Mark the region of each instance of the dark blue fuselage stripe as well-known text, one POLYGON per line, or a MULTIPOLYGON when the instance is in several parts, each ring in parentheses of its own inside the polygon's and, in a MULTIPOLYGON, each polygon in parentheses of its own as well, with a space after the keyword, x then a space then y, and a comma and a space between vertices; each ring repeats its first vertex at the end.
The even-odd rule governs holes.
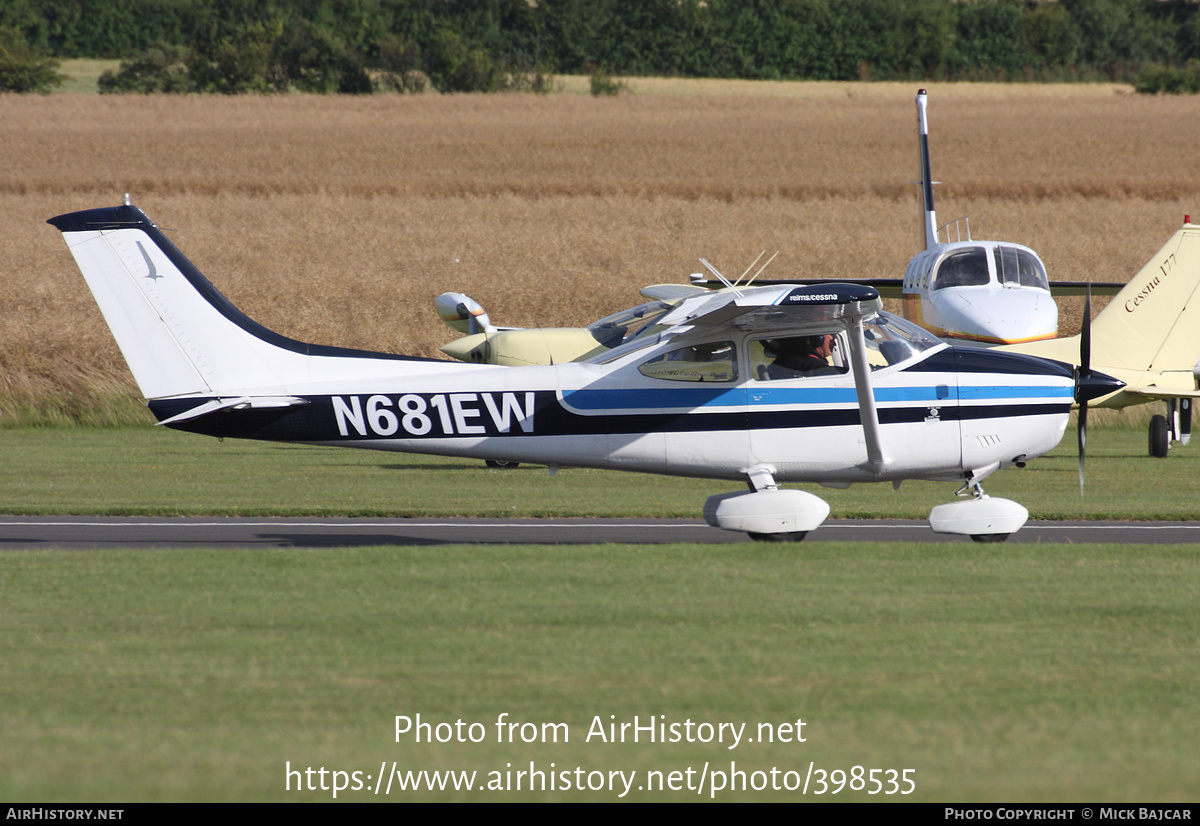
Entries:
MULTIPOLYGON (((475 433, 444 432, 435 414, 429 413, 430 430, 417 435, 398 428, 392 433, 381 433, 368 426, 363 433, 349 426, 345 436, 339 431, 331 396, 309 397, 309 405, 287 408, 224 410, 170 425, 176 429, 220 437, 261 439, 276 441, 320 441, 453 438, 461 436, 482 437, 565 436, 615 434, 710 432, 850 426, 861 425, 858 408, 806 410, 747 410, 713 413, 646 413, 581 416, 563 408, 552 391, 535 392, 533 424, 527 432, 513 418, 506 433, 498 430, 482 409, 470 420, 473 426, 485 429, 475 433)), ((992 418, 1014 418, 1049 415, 1064 415, 1070 411, 1070 403, 1032 404, 1018 403, 972 407, 924 405, 882 408, 878 411, 881 424, 920 423, 935 415, 944 421, 962 421, 992 418)), ((208 399, 150 401, 151 411, 161 420, 186 412, 208 399)))

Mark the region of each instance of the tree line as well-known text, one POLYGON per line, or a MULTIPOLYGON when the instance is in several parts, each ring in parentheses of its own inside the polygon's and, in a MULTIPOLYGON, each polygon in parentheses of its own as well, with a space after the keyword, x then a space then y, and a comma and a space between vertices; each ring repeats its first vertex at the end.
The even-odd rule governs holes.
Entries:
POLYGON ((773 79, 864 80, 1148 80, 1170 91, 1186 90, 1200 63, 1200 10, 1194 0, 656 0, 6 0, 0 8, 0 76, 0 89, 8 65, 77 57, 122 59, 122 69, 109 79, 110 89, 237 92, 293 89, 363 93, 382 87, 417 92, 427 83, 445 92, 539 87, 554 73, 773 79))

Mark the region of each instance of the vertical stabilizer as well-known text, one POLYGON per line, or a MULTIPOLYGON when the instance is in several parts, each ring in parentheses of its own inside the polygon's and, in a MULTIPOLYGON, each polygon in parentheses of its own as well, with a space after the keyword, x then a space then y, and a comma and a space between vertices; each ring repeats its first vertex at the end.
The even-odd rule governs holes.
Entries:
POLYGON ((1157 373, 1169 371, 1192 371, 1200 353, 1200 226, 1185 223, 1113 299, 1092 324, 1093 363, 1157 373))
MULTIPOLYGON (((1192 372, 1200 355, 1200 226, 1186 222, 1093 320, 1091 326, 1091 364, 1120 377, 1127 384, 1126 393, 1154 389, 1165 392, 1171 389, 1194 390, 1196 386, 1192 372)), ((1080 335, 1003 348, 1036 356, 1078 364, 1080 355, 1080 335)))
POLYGON ((937 243, 936 213, 934 206, 928 142, 927 103, 927 90, 920 89, 916 98, 918 120, 919 178, 918 183, 920 187, 922 213, 921 234, 920 238, 922 249, 927 250, 937 243))
POLYGON ((150 399, 184 396, 260 394, 286 394, 291 385, 363 375, 377 375, 387 370, 380 362, 425 361, 408 357, 308 344, 281 336, 249 319, 220 293, 140 209, 127 203, 117 207, 96 209, 59 216, 48 221, 60 230, 100 308, 145 398, 150 399))

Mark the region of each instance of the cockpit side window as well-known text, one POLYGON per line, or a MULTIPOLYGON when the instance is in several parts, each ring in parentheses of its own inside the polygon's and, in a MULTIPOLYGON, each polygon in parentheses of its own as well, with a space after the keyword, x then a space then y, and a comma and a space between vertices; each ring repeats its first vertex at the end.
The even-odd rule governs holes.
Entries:
POLYGON ((844 374, 849 371, 845 335, 835 331, 810 335, 763 339, 752 342, 750 346, 750 360, 754 378, 760 381, 771 381, 844 374))
POLYGON ((650 378, 678 381, 705 382, 730 382, 737 379, 737 362, 735 346, 732 341, 720 341, 680 347, 645 362, 638 367, 639 372, 650 378))
POLYGON ((938 265, 933 283, 933 289, 938 290, 953 287, 976 286, 986 285, 990 279, 986 249, 982 247, 974 247, 949 253, 938 265))
POLYGON ((1011 247, 998 246, 994 250, 994 255, 997 275, 1001 284, 1042 289, 1049 291, 1048 279, 1040 260, 1027 250, 1011 247))

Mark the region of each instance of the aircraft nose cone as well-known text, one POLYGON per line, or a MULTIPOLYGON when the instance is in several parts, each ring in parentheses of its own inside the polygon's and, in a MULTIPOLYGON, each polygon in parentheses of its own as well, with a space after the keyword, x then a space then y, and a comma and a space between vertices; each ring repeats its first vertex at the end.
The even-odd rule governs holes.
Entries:
POLYGON ((1038 290, 1001 288, 993 284, 974 287, 955 288, 933 293, 931 299, 942 319, 942 326, 950 335, 996 343, 1014 343, 1053 337, 1057 330, 1058 317, 1056 305, 1050 296, 1038 290))
POLYGON ((1077 376, 1076 383, 1075 398, 1077 403, 1088 401, 1116 392, 1125 386, 1124 382, 1106 374, 1092 370, 1085 376, 1077 376))

